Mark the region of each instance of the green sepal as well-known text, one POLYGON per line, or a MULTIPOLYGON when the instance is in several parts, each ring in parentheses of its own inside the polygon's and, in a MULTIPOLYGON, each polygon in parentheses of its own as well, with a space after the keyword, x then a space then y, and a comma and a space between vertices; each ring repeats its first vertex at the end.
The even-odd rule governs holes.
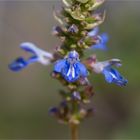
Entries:
POLYGON ((85 19, 86 22, 91 23, 95 22, 96 20, 96 19, 92 17, 89 17, 85 19))

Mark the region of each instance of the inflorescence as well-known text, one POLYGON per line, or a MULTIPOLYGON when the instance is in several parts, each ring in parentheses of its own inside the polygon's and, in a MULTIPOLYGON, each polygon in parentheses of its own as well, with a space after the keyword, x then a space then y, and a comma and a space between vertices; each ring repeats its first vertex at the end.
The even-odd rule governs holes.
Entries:
POLYGON ((54 11, 54 16, 56 20, 60 23, 60 26, 54 26, 52 33, 58 37, 59 37, 62 42, 61 46, 55 48, 54 53, 50 53, 43 50, 39 48, 34 44, 30 42, 25 42, 20 44, 20 48, 29 53, 30 53, 30 57, 27 59, 22 58, 24 57, 19 57, 10 64, 9 67, 11 70, 16 72, 21 70, 25 68, 31 64, 38 62, 44 65, 54 64, 53 72, 52 72, 51 76, 59 80, 63 85, 67 87, 68 91, 60 91, 63 100, 58 107, 52 107, 49 112, 54 116, 61 122, 66 123, 73 123, 77 124, 86 117, 91 116, 94 112, 94 108, 86 109, 82 105, 89 103, 91 98, 94 94, 93 86, 88 79, 88 76, 93 72, 98 74, 100 73, 104 75, 105 79, 108 83, 113 83, 122 86, 127 85, 127 80, 112 66, 120 67, 122 62, 118 59, 112 59, 104 61, 98 61, 95 54, 84 60, 82 59, 85 50, 93 51, 97 49, 102 50, 107 50, 107 43, 109 38, 107 34, 105 33, 99 35, 99 26, 104 20, 105 16, 105 12, 101 13, 96 13, 96 9, 103 4, 104 0, 62 0, 65 6, 59 11, 54 11))

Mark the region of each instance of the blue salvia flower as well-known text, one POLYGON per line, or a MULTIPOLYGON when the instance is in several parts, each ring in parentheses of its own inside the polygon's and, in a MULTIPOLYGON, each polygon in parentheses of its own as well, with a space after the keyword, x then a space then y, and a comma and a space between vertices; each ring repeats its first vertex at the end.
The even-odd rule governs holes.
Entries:
POLYGON ((20 57, 13 61, 9 66, 9 68, 13 71, 19 71, 26 67, 30 64, 37 62, 42 63, 40 64, 47 65, 51 63, 49 62, 53 59, 53 55, 52 54, 47 52, 43 50, 38 48, 37 46, 32 43, 28 42, 24 42, 26 43, 21 43, 20 46, 20 48, 24 50, 25 51, 30 52, 32 54, 31 57, 30 57, 26 60, 22 57, 20 57))
POLYGON ((105 76, 105 80, 109 83, 114 83, 120 86, 122 86, 126 85, 128 81, 122 76, 121 75, 116 69, 112 68, 113 64, 114 65, 118 67, 121 66, 121 63, 119 59, 111 59, 111 60, 100 62, 92 63, 91 65, 93 69, 96 73, 101 73, 105 76))
POLYGON ((100 35, 99 38, 99 43, 98 41, 96 45, 93 45, 90 47, 94 49, 107 50, 107 46, 106 45, 108 41, 108 39, 109 39, 107 34, 105 33, 104 33, 100 35))
POLYGON ((106 33, 104 33, 100 35, 98 35, 99 29, 97 26, 96 28, 95 28, 88 33, 87 35, 90 37, 96 38, 97 40, 96 44, 92 45, 91 48, 94 49, 107 50, 107 46, 106 45, 109 39, 108 34, 106 33))
POLYGON ((74 82, 80 78, 81 77, 87 77, 87 75, 88 73, 86 68, 85 65, 80 62, 79 58, 79 54, 75 51, 71 51, 66 57, 67 58, 62 59, 57 61, 54 67, 54 72, 59 73, 64 77, 64 79, 68 81, 69 82, 74 82))

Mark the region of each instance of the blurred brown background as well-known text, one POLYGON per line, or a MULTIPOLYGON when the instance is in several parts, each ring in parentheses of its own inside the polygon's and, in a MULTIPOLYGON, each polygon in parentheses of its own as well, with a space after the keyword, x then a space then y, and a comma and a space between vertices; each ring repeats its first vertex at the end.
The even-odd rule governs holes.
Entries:
MULTIPOLYGON (((51 52, 61 42, 50 34, 53 26, 59 24, 53 19, 52 13, 54 4, 57 10, 60 8, 62 4, 60 0, 29 1, 30 0, 8 1, 0 1, 0 139, 18 139, 22 138, 35 139, 66 139, 70 137, 68 126, 58 124, 55 119, 49 116, 48 111, 49 107, 56 105, 60 102, 61 98, 59 97, 58 90, 64 87, 59 82, 51 78, 50 75, 53 67, 44 67, 39 64, 35 64, 18 73, 14 73, 9 70, 7 66, 10 62, 18 56, 24 56, 27 54, 18 47, 21 42, 30 41, 38 45, 39 47, 51 52)), ((120 58, 123 62, 123 67, 118 70, 130 81, 126 87, 119 87, 115 85, 106 83, 103 76, 93 74, 88 78, 93 82, 96 94, 93 98, 93 104, 96 109, 95 116, 82 123, 80 127, 80 138, 85 139, 96 139, 100 138, 109 139, 133 139, 135 138, 140 139, 140 65, 140 41, 139 37, 140 33, 140 1, 118 0, 108 0, 102 8, 107 10, 107 16, 105 22, 100 26, 102 32, 108 32, 110 39, 109 44, 108 42, 109 51, 105 52, 97 51, 92 53, 96 53, 99 60, 104 60, 112 58, 120 58)))

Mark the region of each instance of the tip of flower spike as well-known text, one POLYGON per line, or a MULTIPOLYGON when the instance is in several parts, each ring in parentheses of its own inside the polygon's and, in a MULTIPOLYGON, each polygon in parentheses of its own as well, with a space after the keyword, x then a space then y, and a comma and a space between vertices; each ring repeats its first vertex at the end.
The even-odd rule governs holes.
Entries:
POLYGON ((18 58, 10 64, 8 65, 9 69, 16 72, 21 70, 27 66, 29 64, 21 57, 18 58))

